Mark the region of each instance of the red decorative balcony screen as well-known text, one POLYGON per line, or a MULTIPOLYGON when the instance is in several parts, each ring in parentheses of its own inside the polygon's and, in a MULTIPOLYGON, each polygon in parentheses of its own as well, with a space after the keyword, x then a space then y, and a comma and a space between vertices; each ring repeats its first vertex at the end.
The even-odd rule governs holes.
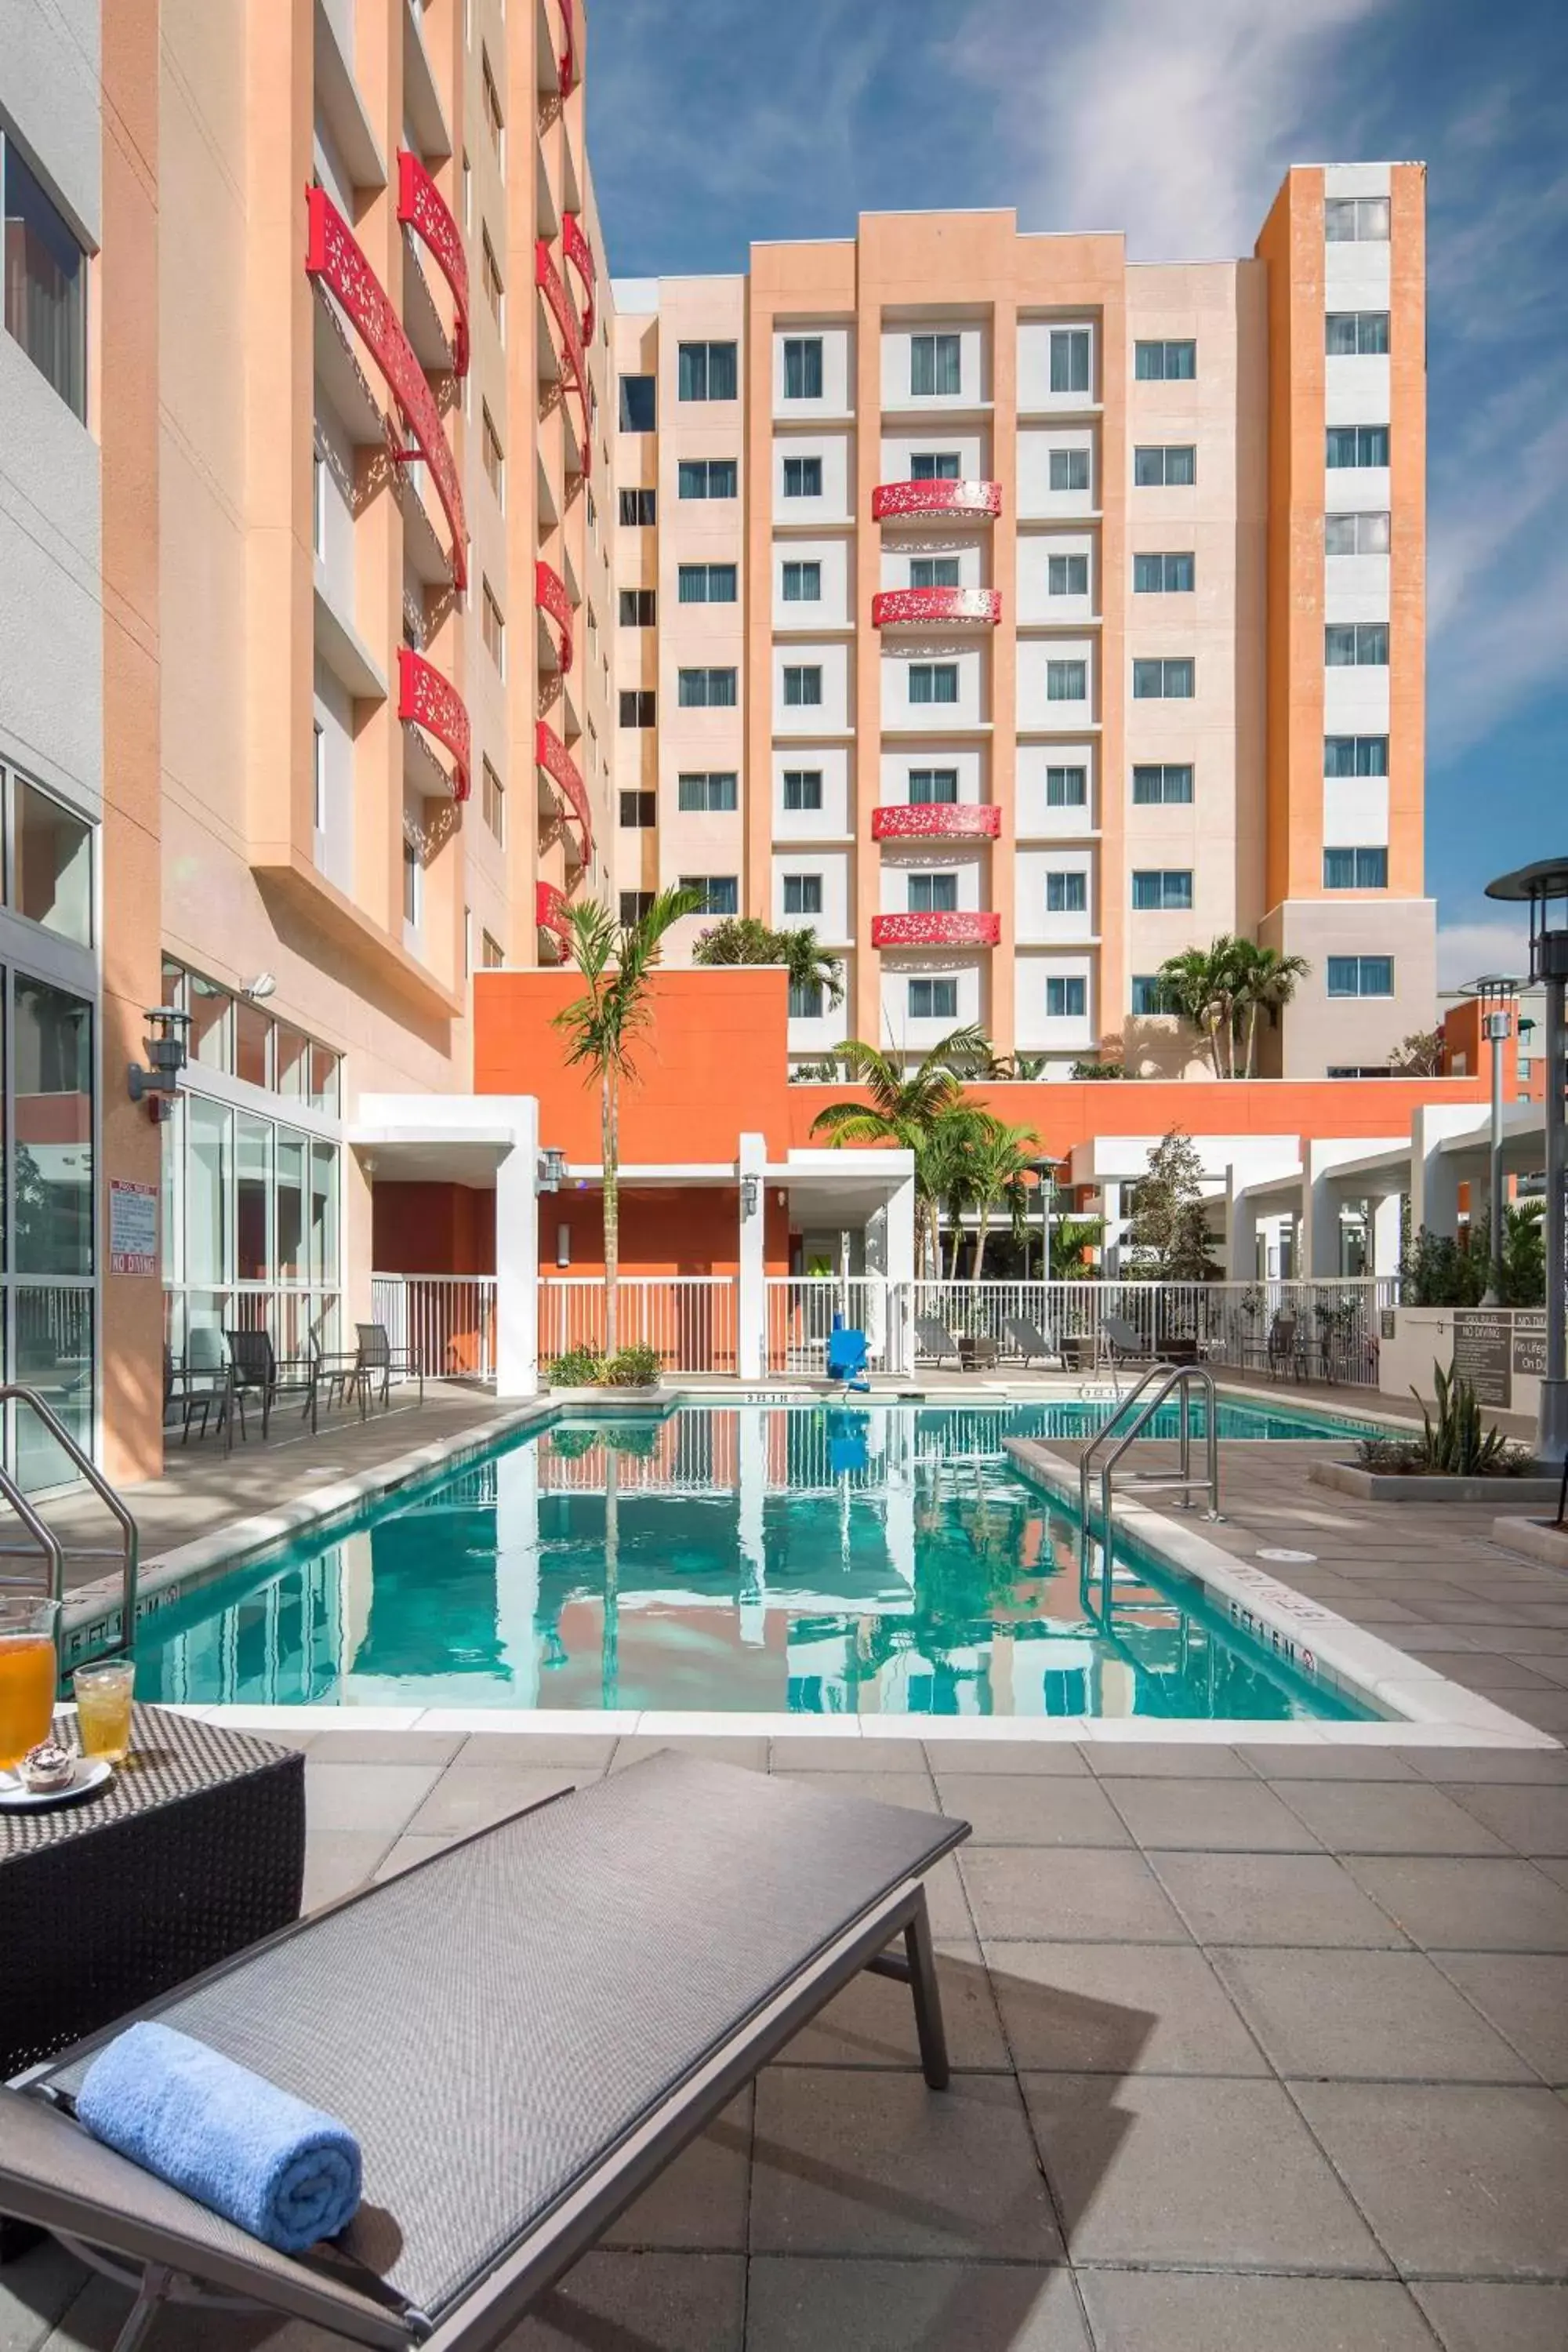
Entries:
POLYGON ((907 517, 944 516, 979 520, 994 519, 1001 514, 1002 486, 996 481, 942 479, 885 483, 873 488, 871 515, 876 521, 907 517))
POLYGON ((435 183, 417 156, 404 149, 398 153, 398 220, 415 230, 431 252, 452 293, 455 309, 454 342, 454 372, 459 378, 467 374, 469 360, 468 286, 467 258, 458 226, 435 183))
POLYGON ((575 43, 574 0, 555 0, 562 21, 562 45, 557 60, 561 96, 564 98, 569 96, 576 82, 577 73, 575 43))
POLYGON ((409 646, 399 647, 399 719, 413 722, 448 750, 453 759, 453 799, 462 803, 469 798, 471 743, 469 719, 463 702, 452 684, 422 656, 409 646))
POLYGON ((994 912, 911 912, 878 915, 871 919, 871 944, 878 949, 933 946, 994 947, 1000 941, 1000 916, 994 912))
POLYGON ((568 903, 563 894, 554 886, 547 882, 540 882, 536 887, 536 927, 552 933, 563 941, 569 939, 568 903))
POLYGON ((563 673, 572 670, 574 659, 573 623, 574 608, 566 587, 552 566, 542 560, 537 560, 534 604, 553 621, 557 629, 560 667, 563 673))
POLYGON ((539 237, 536 241, 536 280, 561 335, 563 378, 568 389, 576 394, 582 410, 581 471, 585 478, 590 473, 592 454, 586 369, 580 326, 568 290, 546 240, 539 237))
POLYGON ((307 272, 327 285, 374 356, 412 433, 418 454, 428 465, 453 539, 449 562, 454 583, 459 591, 467 586, 467 537, 465 513, 458 471, 426 378, 391 302, 339 210, 324 188, 314 185, 308 190, 307 272))
POLYGON ((557 735, 544 719, 536 720, 536 760, 562 793, 580 830, 583 863, 587 864, 592 853, 592 824, 590 804, 581 772, 557 735))
POLYGON ((873 595, 871 613, 872 625, 977 624, 993 626, 1000 621, 1002 602, 1000 591, 981 588, 944 587, 884 591, 873 595))
POLYGON ((563 215, 563 247, 564 259, 575 271, 583 290, 581 334, 584 348, 592 342, 596 315, 595 295, 596 274, 593 251, 576 214, 568 212, 563 215))
POLYGON ((871 830, 874 840, 995 838, 1000 835, 1001 808, 995 804, 924 803, 879 805, 872 810, 871 830))

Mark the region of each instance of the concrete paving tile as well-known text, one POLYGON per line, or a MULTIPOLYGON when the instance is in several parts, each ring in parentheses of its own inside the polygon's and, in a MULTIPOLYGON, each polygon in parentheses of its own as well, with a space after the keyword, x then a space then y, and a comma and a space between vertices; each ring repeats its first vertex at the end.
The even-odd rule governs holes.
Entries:
POLYGON ((1371 1782, 1408 1780, 1416 1777, 1412 1764, 1403 1756, 1390 1749, 1378 1750, 1358 1746, 1337 1746, 1322 1743, 1253 1745, 1239 1751, 1254 1771, 1268 1780, 1327 1780, 1371 1782))
POLYGON ((319 1761, 308 1752, 305 1766, 306 1812, 309 1838, 318 1832, 384 1833, 384 1843, 407 1824, 440 1778, 440 1765, 360 1765, 319 1761))
POLYGON ((1085 1777, 1089 1769, 1083 1749, 1068 1740, 971 1740, 929 1741, 924 1751, 932 1772, 973 1774, 984 1773, 1043 1775, 1059 1778, 1085 1777))
POLYGON ((1414 2282, 1411 2292, 1437 2335, 1445 2352, 1562 2352, 1568 2340, 1568 2287, 1549 2284, 1431 2283, 1414 2282))
POLYGON ((591 1736, 550 1731, 539 1733, 494 1732, 471 1734, 465 1739, 458 1760, 463 1766, 512 1764, 528 1769, 570 1769, 582 1782, 598 1776, 608 1768, 617 1744, 615 1735, 591 1736))
POLYGON ((942 2261, 902 2262, 756 2258, 751 2263, 745 2352, 1091 2352, 1071 2277, 1065 2269, 1001 2263, 975 2265, 942 2261))
MULTIPOLYGON (((786 2065, 895 2067, 918 2070, 921 2063, 910 1990, 896 1980, 863 1972, 792 2040, 775 2063, 786 2065)), ((971 1944, 949 1951, 938 1947, 937 1966, 947 2042, 952 2065, 964 2071, 1005 2071, 1011 2063, 989 1979, 971 1944)))
POLYGON ((1196 1939, 1204 1945, 1238 1944, 1345 1948, 1400 1948, 1406 1940, 1338 1862, 1326 1855, 1165 1853, 1154 1856, 1155 1872, 1196 1939))
POLYGON ((977 1845, 1125 1847, 1132 1842, 1103 1788, 1089 1778, 1061 1780, 1053 1776, 949 1773, 941 1769, 939 1760, 935 1785, 942 1811, 972 1822, 977 1845))
POLYGON ((367 1766, 401 1765, 445 1765, 451 1762, 464 1744, 462 1734, 405 1730, 360 1730, 331 1728, 310 1736, 308 1750, 314 1763, 367 1766))
POLYGON ((1444 1793, 1522 1855, 1554 1858, 1568 1857, 1568 1787, 1519 1787, 1446 1782, 1444 1793))
POLYGON ((872 1750, 861 1738, 824 1735, 811 1738, 808 1745, 799 1739, 779 1738, 769 1743, 771 1769, 854 1770, 900 1771, 930 1777, 923 1745, 917 1738, 880 1739, 872 1750))
POLYGON ((648 2352, 742 2352, 746 2294, 745 2263, 736 2255, 597 2251, 586 2254, 546 2296, 531 2317, 504 2338, 496 2352, 584 2352, 584 2347, 648 2352))
POLYGON ((691 2142, 615 2222, 602 2243, 610 2246, 744 2253, 746 2235, 747 2188, 754 2090, 750 2086, 691 2142))
POLYGON ((1394 2282, 1219 2273, 1204 2275, 1086 2268, 1079 2276, 1096 2338, 1107 2352, 1432 2352, 1430 2335, 1407 2290, 1394 2282))
POLYGON ((398 1836, 394 1827, 370 1831, 323 1830, 308 1825, 301 1908, 306 1915, 351 1893, 372 1879, 398 1836))
POLYGON ((1511 1694, 1509 1710, 1537 1728, 1561 1740, 1568 1738, 1568 1686, 1553 1692, 1529 1691, 1511 1694))
POLYGON ((1568 1894, 1531 1863, 1512 1858, 1416 1856, 1361 1856, 1345 1864, 1353 1879, 1418 1946, 1440 1949, 1568 1951, 1568 1894))
POLYGON ((1372 1853, 1500 1854, 1508 1851, 1502 1840, 1436 1789, 1419 1783, 1394 1786, 1371 1786, 1350 1783, 1302 1783, 1286 1791, 1286 1801, 1331 1850, 1340 1854, 1372 1853))
POLYGON ((398 1875, 413 1865, 447 1849, 456 1841, 448 1835, 405 1835, 398 1838, 373 1874, 378 1883, 398 1875))
POLYGON ((947 2092, 931 2092, 918 2075, 890 2072, 773 2068, 758 2083, 751 2213, 752 2253, 995 2257, 1042 2263, 1060 2258, 1061 2249, 1016 2084, 1010 2076, 956 2074, 947 2092))
POLYGON ((1568 1888, 1568 1862, 1541 1858, 1537 1860, 1535 1866, 1555 1884, 1568 1888))
POLYGON ((926 1774, 898 1770, 866 1769, 858 1771, 845 1769, 820 1771, 806 1768, 783 1769, 775 1766, 773 1776, 800 1787, 812 1788, 827 1796, 841 1799, 858 1798, 927 1813, 938 1812, 934 1790, 926 1774))
POLYGON ((1125 1741, 1109 1738, 1086 1745, 1083 1753, 1090 1769, 1100 1778, 1155 1778, 1170 1775, 1184 1779, 1249 1779, 1247 1766, 1235 1748, 1221 1743, 1193 1744, 1149 1740, 1125 1741))
POLYGON ((1543 1679, 1560 1687, 1568 1685, 1568 1654, 1542 1653, 1521 1644, 1516 1655, 1518 1664, 1528 1666, 1540 1674, 1543 1679))
POLYGON ((1255 1779, 1245 1781, 1185 1780, 1171 1778, 1145 1780, 1104 1778, 1101 1782, 1135 1840, 1146 1851, 1318 1852, 1320 1841, 1279 1796, 1255 1779))
POLYGON ((1442 1953, 1436 1963, 1548 2082, 1558 2087, 1568 2084, 1568 1955, 1521 1953, 1442 1953))
POLYGON ((1237 1948, 1212 1951, 1214 1967, 1277 2070, 1286 2077, 1510 2083, 1532 2081, 1531 2070, 1476 2011, 1431 1960, 1415 1951, 1358 1951, 1237 1948))
POLYGON ((1568 1786, 1568 1748, 1442 1748, 1411 1753, 1412 1767, 1424 1778, 1443 1786, 1452 1783, 1474 1786, 1481 1783, 1568 1786))
POLYGON ((87 2276, 84 2267, 53 2240, 47 2240, 0 2271, 0 2352, 37 2352, 72 2302, 80 2294, 87 2276))
POLYGON ((764 1772, 768 1768, 768 1742, 765 1738, 716 1735, 710 1737, 652 1734, 626 1736, 617 1740, 609 1769, 616 1772, 669 1748, 711 1761, 764 1772))
POLYGON ((982 1939, 1035 1939, 1155 1943, 1187 1943, 1187 1933, 1146 1860, 1131 1851, 1052 1849, 1048 1854, 1025 1848, 970 1848, 960 1850, 959 1868, 982 1939))
POLYGON ((1543 2088, 1304 2082, 1294 2087, 1301 2110, 1403 2273, 1568 2278, 1568 2107, 1543 2088))
POLYGON ((1138 2074, 1110 2087, 1104 2077, 1029 2074, 1021 2080, 1074 2262, 1380 2273, 1389 2266, 1279 2084, 1270 2081, 1214 2080, 1138 2074))
POLYGON ((452 1836, 470 1834, 573 1789, 576 1782, 572 1768, 533 1769, 490 1764, 469 1765, 458 1762, 443 1773, 426 1801, 406 1824, 410 1834, 452 1836))
POLYGON ((1203 1953, 1190 1946, 1107 1946, 1079 1943, 998 1942, 985 1946, 986 1961, 1014 2061, 1018 2069, 1118 2075, 1137 2071, 1175 2074, 1262 2075, 1268 2065, 1203 1953))

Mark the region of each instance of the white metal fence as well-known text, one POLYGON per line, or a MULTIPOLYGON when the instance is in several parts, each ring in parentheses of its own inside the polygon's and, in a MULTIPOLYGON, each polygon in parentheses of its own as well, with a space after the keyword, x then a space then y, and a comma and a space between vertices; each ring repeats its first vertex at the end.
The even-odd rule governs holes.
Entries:
POLYGON ((372 1275, 373 1320, 385 1326, 392 1348, 417 1349, 426 1377, 493 1381, 496 1369, 496 1281, 494 1276, 383 1275, 372 1275))
POLYGON ((765 1375, 792 1374, 821 1376, 825 1370, 827 1343, 832 1331, 840 1325, 866 1332, 869 1364, 876 1370, 898 1370, 907 1368, 909 1287, 879 1276, 769 1276, 765 1283, 766 1316, 763 1365, 765 1375))
MULTIPOLYGON (((738 1370, 736 1278, 724 1276, 623 1276, 617 1281, 617 1347, 651 1347, 666 1371, 733 1373, 738 1370)), ((605 1283, 595 1276, 553 1276, 541 1279, 539 1345, 541 1366, 579 1347, 603 1352, 606 1345, 605 1283)))

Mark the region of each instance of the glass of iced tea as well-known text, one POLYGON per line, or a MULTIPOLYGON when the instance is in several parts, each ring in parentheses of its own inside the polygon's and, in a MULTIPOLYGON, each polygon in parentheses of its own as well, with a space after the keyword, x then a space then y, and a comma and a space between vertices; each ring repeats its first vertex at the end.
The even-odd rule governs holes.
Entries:
POLYGON ((134 1675, 134 1662, 126 1655, 95 1661, 76 1669, 72 1680, 78 1713, 78 1735, 82 1756, 122 1763, 130 1749, 134 1675))
POLYGON ((58 1669, 55 1633, 58 1603, 31 1593, 0 1591, 0 1769, 16 1767, 30 1748, 47 1738, 52 1726, 58 1669))

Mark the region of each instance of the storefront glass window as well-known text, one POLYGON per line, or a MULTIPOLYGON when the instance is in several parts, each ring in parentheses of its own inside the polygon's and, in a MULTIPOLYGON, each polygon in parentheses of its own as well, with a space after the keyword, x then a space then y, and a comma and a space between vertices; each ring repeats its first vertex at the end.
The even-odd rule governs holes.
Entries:
POLYGON ((15 1228, 13 1269, 16 1273, 89 1276, 93 1269, 91 1041, 91 1007, 85 1002, 47 983, 18 975, 15 982, 13 1045, 15 1228))

